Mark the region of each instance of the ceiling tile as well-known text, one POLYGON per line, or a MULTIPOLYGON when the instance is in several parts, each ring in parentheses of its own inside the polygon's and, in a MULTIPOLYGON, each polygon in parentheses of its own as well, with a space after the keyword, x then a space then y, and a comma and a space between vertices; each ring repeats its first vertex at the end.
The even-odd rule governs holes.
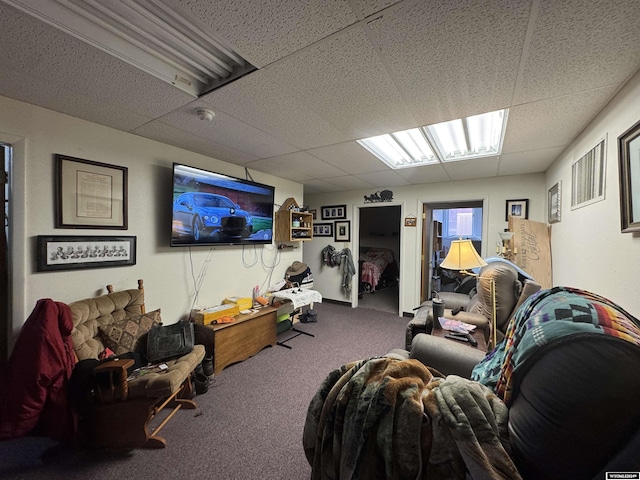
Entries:
POLYGON ((287 71, 288 79, 281 87, 304 100, 305 105, 353 140, 370 136, 409 128, 416 125, 414 119, 377 53, 359 26, 347 29, 281 61, 279 67, 287 71))
POLYGON ((380 17, 369 21, 367 28, 380 51, 388 70, 394 72, 394 78, 406 101, 410 105, 418 124, 425 125, 500 109, 509 105, 517 77, 521 52, 525 37, 531 0, 500 2, 492 0, 461 0, 453 2, 413 0, 404 2, 383 12, 380 17))
POLYGON ((438 164, 419 166, 421 167, 405 168, 396 170, 397 174, 404 178, 411 184, 433 183, 450 181, 451 179, 448 175, 442 164, 438 163, 438 164))
POLYGON ((351 0, 350 4, 351 3, 354 7, 354 9, 359 18, 367 17, 376 13, 397 3, 402 3, 398 0, 351 0))
POLYGON ((204 138, 211 142, 224 145, 236 151, 258 158, 271 157, 294 152, 298 149, 287 144, 279 139, 270 135, 223 112, 212 109, 216 114, 211 121, 200 120, 195 111, 199 107, 206 106, 202 101, 196 101, 189 105, 164 116, 158 120, 163 123, 204 138))
POLYGON ((624 0, 595 0, 587 2, 579 0, 568 0, 560 2, 551 0, 540 0, 538 8, 534 11, 535 21, 528 53, 524 60, 523 77, 514 99, 517 104, 586 90, 622 82, 637 70, 640 59, 640 2, 624 0))
POLYGON ((498 156, 492 156, 465 160, 446 162, 443 166, 451 180, 461 180, 490 177, 497 175, 499 158, 498 156))
POLYGON ((238 119, 303 150, 323 145, 343 142, 349 138, 346 134, 335 127, 328 121, 305 104, 304 95, 296 95, 292 89, 285 87, 295 82, 287 68, 279 67, 268 68, 255 72, 200 98, 216 110, 224 111, 238 119))
POLYGON ((386 165, 364 148, 354 141, 318 148, 307 150, 308 153, 330 164, 335 166, 348 173, 353 174, 372 172, 389 169, 386 165))
POLYGON ((366 173, 355 175, 359 178, 368 183, 377 187, 391 187, 409 185, 410 183, 399 175, 398 175, 396 171, 390 170, 386 171, 366 173))
POLYGON ((356 17, 347 0, 333 0, 329 2, 322 0, 271 0, 259 2, 252 0, 235 0, 231 2, 204 0, 175 0, 178 4, 193 14, 231 43, 232 47, 255 66, 261 68, 344 28, 356 22, 356 17))
POLYGON ((325 193, 347 191, 351 189, 344 187, 329 182, 325 180, 312 179, 304 182, 304 190, 305 194, 310 193, 325 193))
POLYGON ((345 175, 345 172, 314 157, 303 152, 298 152, 290 154, 254 161, 250 165, 263 172, 290 179, 294 176, 303 180, 324 178, 345 175), (274 172, 287 173, 284 176, 274 172))
POLYGON ((164 143, 168 144, 204 155, 212 157, 216 159, 240 165, 250 161, 255 160, 255 158, 242 152, 239 152, 231 148, 192 134, 163 123, 156 121, 147 124, 134 130, 132 133, 164 143))
POLYGON ((595 90, 581 93, 522 105, 510 108, 508 120, 508 125, 503 146, 503 153, 513 153, 544 148, 566 146, 576 136, 607 102, 615 92, 615 87, 605 87, 595 90))
POLYGON ((10 76, 4 76, 3 82, 8 90, 1 90, 8 95, 11 91, 15 98, 100 123, 122 129, 131 128, 175 109, 193 100, 191 96, 119 60, 11 7, 0 2, 0 27, 1 37, 0 62, 4 69, 15 73, 10 76), (48 95, 43 98, 41 92, 48 88, 48 95), (118 110, 122 112, 118 115, 114 113, 118 110), (28 80, 30 85, 22 84, 28 80))
POLYGON ((343 191, 366 189, 374 187, 372 184, 365 181, 360 178, 354 176, 348 175, 350 176, 333 177, 324 179, 323 182, 332 186, 339 187, 343 191))
POLYGON ((549 148, 509 154, 502 154, 498 171, 498 175, 513 175, 543 172, 557 159, 566 147, 561 147, 549 148))

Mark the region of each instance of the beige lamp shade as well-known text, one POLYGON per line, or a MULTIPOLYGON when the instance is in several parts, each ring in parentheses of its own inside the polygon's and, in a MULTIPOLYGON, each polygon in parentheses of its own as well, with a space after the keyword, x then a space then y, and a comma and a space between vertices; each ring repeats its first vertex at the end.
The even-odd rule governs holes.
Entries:
POLYGON ((445 259, 440 265, 441 268, 452 270, 460 270, 465 271, 486 266, 487 264, 480 256, 469 239, 453 240, 451 243, 450 249, 445 259))

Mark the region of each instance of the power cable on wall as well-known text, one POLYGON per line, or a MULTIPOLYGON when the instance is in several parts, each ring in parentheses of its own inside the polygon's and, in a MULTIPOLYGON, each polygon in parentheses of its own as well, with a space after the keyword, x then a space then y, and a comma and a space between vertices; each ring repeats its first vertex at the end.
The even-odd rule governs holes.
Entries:
POLYGON ((197 304, 200 290, 204 281, 213 252, 216 249, 211 248, 208 253, 207 257, 201 268, 197 278, 194 273, 194 267, 193 262, 192 251, 191 247, 188 248, 191 272, 192 277, 194 285, 194 297, 191 309, 189 310, 193 310, 197 304))

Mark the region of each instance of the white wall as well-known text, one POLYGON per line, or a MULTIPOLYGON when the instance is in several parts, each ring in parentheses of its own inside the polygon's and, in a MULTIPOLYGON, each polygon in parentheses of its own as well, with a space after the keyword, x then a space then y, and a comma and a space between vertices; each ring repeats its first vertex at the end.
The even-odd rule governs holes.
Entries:
POLYGON ((544 174, 535 174, 408 186, 389 188, 394 194, 393 202, 370 203, 364 204, 364 195, 371 195, 375 190, 306 195, 305 202, 312 209, 316 209, 320 221, 320 206, 347 204, 348 219, 352 223, 351 242, 347 244, 334 242, 330 237, 316 237, 305 245, 304 260, 312 270, 314 278, 314 287, 320 291, 326 299, 357 303, 357 286, 349 296, 341 287, 340 274, 337 268, 321 267, 321 250, 330 243, 338 250, 349 248, 352 253, 358 251, 357 234, 359 227, 359 207, 400 205, 402 210, 400 233, 400 298, 401 312, 411 312, 419 303, 420 298, 422 230, 422 207, 424 203, 476 200, 485 200, 483 235, 484 241, 482 257, 491 256, 495 243, 499 240, 498 233, 506 228, 505 214, 506 200, 529 198, 529 219, 536 221, 546 221, 546 196, 544 174), (411 215, 418 217, 417 227, 404 227, 404 218, 411 215))
MULTIPOLYGON (((59 301, 68 302, 105 293, 105 286, 111 283, 116 290, 136 287, 138 278, 144 279, 147 309, 161 308, 163 321, 170 324, 185 316, 194 302, 194 279, 204 274, 198 301, 200 306, 219 304, 225 296, 250 296, 254 285, 265 287, 283 277, 286 269, 293 261, 302 259, 302 249, 277 251, 273 245, 253 247, 201 247, 189 248, 169 248, 172 162, 176 161, 244 178, 244 168, 4 97, 0 97, 0 142, 12 144, 15 148, 10 187, 11 224, 10 241, 11 294, 12 308, 10 323, 14 338, 39 298, 52 298, 59 301), (128 167, 129 177, 129 230, 54 229, 54 153, 128 167), (135 266, 51 272, 36 272, 36 239, 37 235, 133 235, 137 237, 137 262, 135 266)), ((302 204, 302 185, 251 170, 253 180, 275 186, 276 203, 281 204, 286 198, 293 197, 302 204)))
POLYGON ((638 73, 593 120, 547 172, 545 189, 549 189, 558 181, 562 181, 561 210, 561 221, 552 225, 552 247, 554 284, 576 287, 597 293, 617 303, 634 316, 640 317, 640 298, 637 287, 637 270, 640 259, 640 234, 621 233, 619 175, 617 138, 640 119, 640 73, 638 73), (606 134, 606 174, 605 197, 603 201, 574 210, 570 207, 571 177, 571 164, 597 145, 606 134))

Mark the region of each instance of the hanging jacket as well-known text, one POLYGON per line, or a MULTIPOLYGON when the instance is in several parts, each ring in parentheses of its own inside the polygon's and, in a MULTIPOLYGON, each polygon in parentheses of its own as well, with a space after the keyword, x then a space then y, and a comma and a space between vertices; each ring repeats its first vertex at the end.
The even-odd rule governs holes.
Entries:
POLYGON ((71 337, 73 326, 71 312, 66 304, 48 299, 41 299, 23 326, 5 369, 0 377, 0 440, 18 438, 29 434, 48 437, 58 441, 72 441, 75 434, 77 421, 68 400, 67 389, 76 360, 71 337))

